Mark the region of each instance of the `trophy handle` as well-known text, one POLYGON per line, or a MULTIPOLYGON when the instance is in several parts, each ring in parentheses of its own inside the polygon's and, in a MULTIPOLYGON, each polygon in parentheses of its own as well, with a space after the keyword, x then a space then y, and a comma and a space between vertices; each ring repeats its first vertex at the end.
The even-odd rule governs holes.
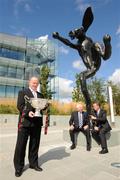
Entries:
POLYGON ((30 98, 26 95, 24 97, 25 101, 30 103, 31 105, 31 101, 30 98))

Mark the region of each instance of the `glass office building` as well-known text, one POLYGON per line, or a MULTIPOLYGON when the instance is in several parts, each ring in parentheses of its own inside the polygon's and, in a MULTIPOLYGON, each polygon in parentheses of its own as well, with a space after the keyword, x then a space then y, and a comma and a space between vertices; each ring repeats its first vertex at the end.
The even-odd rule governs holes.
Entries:
POLYGON ((28 80, 31 76, 35 76, 39 77, 40 75, 40 70, 43 65, 47 64, 50 67, 49 85, 53 94, 53 98, 55 98, 55 92, 56 92, 55 88, 55 84, 57 84, 57 82, 55 82, 55 77, 57 73, 57 63, 56 59, 57 55, 56 48, 53 42, 49 40, 48 39, 48 38, 44 39, 40 38, 36 39, 31 39, 24 37, 10 35, 2 33, 0 33, 0 98, 16 98, 17 95, 19 90, 27 86, 28 82, 28 80))

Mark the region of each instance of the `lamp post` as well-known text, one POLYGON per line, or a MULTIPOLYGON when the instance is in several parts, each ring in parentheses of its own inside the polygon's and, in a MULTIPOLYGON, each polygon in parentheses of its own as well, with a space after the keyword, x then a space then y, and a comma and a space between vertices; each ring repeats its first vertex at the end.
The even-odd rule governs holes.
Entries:
POLYGON ((114 112, 113 104, 113 101, 112 90, 111 86, 108 86, 108 95, 109 101, 110 113, 111 119, 111 123, 114 127, 115 123, 114 112))
MULTIPOLYGON (((113 101, 112 90, 111 86, 108 86, 108 94, 110 107, 111 121, 112 125, 114 126, 115 125, 114 112, 113 105, 113 101)), ((111 166, 115 167, 120 168, 120 162, 115 162, 111 163, 111 166)))

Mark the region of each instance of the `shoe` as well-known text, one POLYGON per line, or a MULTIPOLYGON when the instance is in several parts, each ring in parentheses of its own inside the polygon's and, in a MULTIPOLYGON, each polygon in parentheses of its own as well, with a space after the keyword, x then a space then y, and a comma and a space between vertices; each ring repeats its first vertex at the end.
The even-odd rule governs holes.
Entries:
POLYGON ((29 168, 33 169, 37 171, 42 171, 44 170, 40 167, 38 166, 34 166, 36 167, 30 165, 29 168))
POLYGON ((91 151, 91 147, 88 146, 86 150, 89 151, 91 151))
POLYGON ((15 172, 15 176, 18 177, 20 177, 22 174, 22 170, 16 170, 15 172))
POLYGON ((105 148, 100 151, 99 150, 99 154, 104 154, 108 153, 108 149, 105 148))
POLYGON ((71 151, 72 150, 76 148, 75 144, 72 144, 70 147, 71 151))

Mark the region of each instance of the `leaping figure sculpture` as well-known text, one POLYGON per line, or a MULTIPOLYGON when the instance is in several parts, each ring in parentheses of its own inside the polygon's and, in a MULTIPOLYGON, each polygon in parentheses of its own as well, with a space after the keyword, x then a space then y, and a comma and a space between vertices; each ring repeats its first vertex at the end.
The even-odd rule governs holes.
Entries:
POLYGON ((95 73, 99 70, 101 63, 101 58, 104 60, 106 60, 110 58, 111 54, 111 39, 110 35, 106 34, 103 38, 103 45, 93 41, 91 38, 86 36, 86 33, 88 29, 92 23, 94 18, 91 7, 88 7, 85 12, 83 18, 82 22, 82 26, 79 28, 69 32, 69 38, 70 36, 71 40, 76 39, 78 43, 74 44, 72 42, 65 38, 61 36, 60 35, 58 32, 54 32, 53 34, 53 38, 57 39, 64 43, 66 45, 72 48, 77 50, 79 54, 83 61, 83 62, 87 69, 79 74, 81 87, 81 90, 85 99, 86 107, 88 114, 91 114, 91 99, 88 91, 87 86, 86 80, 91 77, 95 75, 95 73))

